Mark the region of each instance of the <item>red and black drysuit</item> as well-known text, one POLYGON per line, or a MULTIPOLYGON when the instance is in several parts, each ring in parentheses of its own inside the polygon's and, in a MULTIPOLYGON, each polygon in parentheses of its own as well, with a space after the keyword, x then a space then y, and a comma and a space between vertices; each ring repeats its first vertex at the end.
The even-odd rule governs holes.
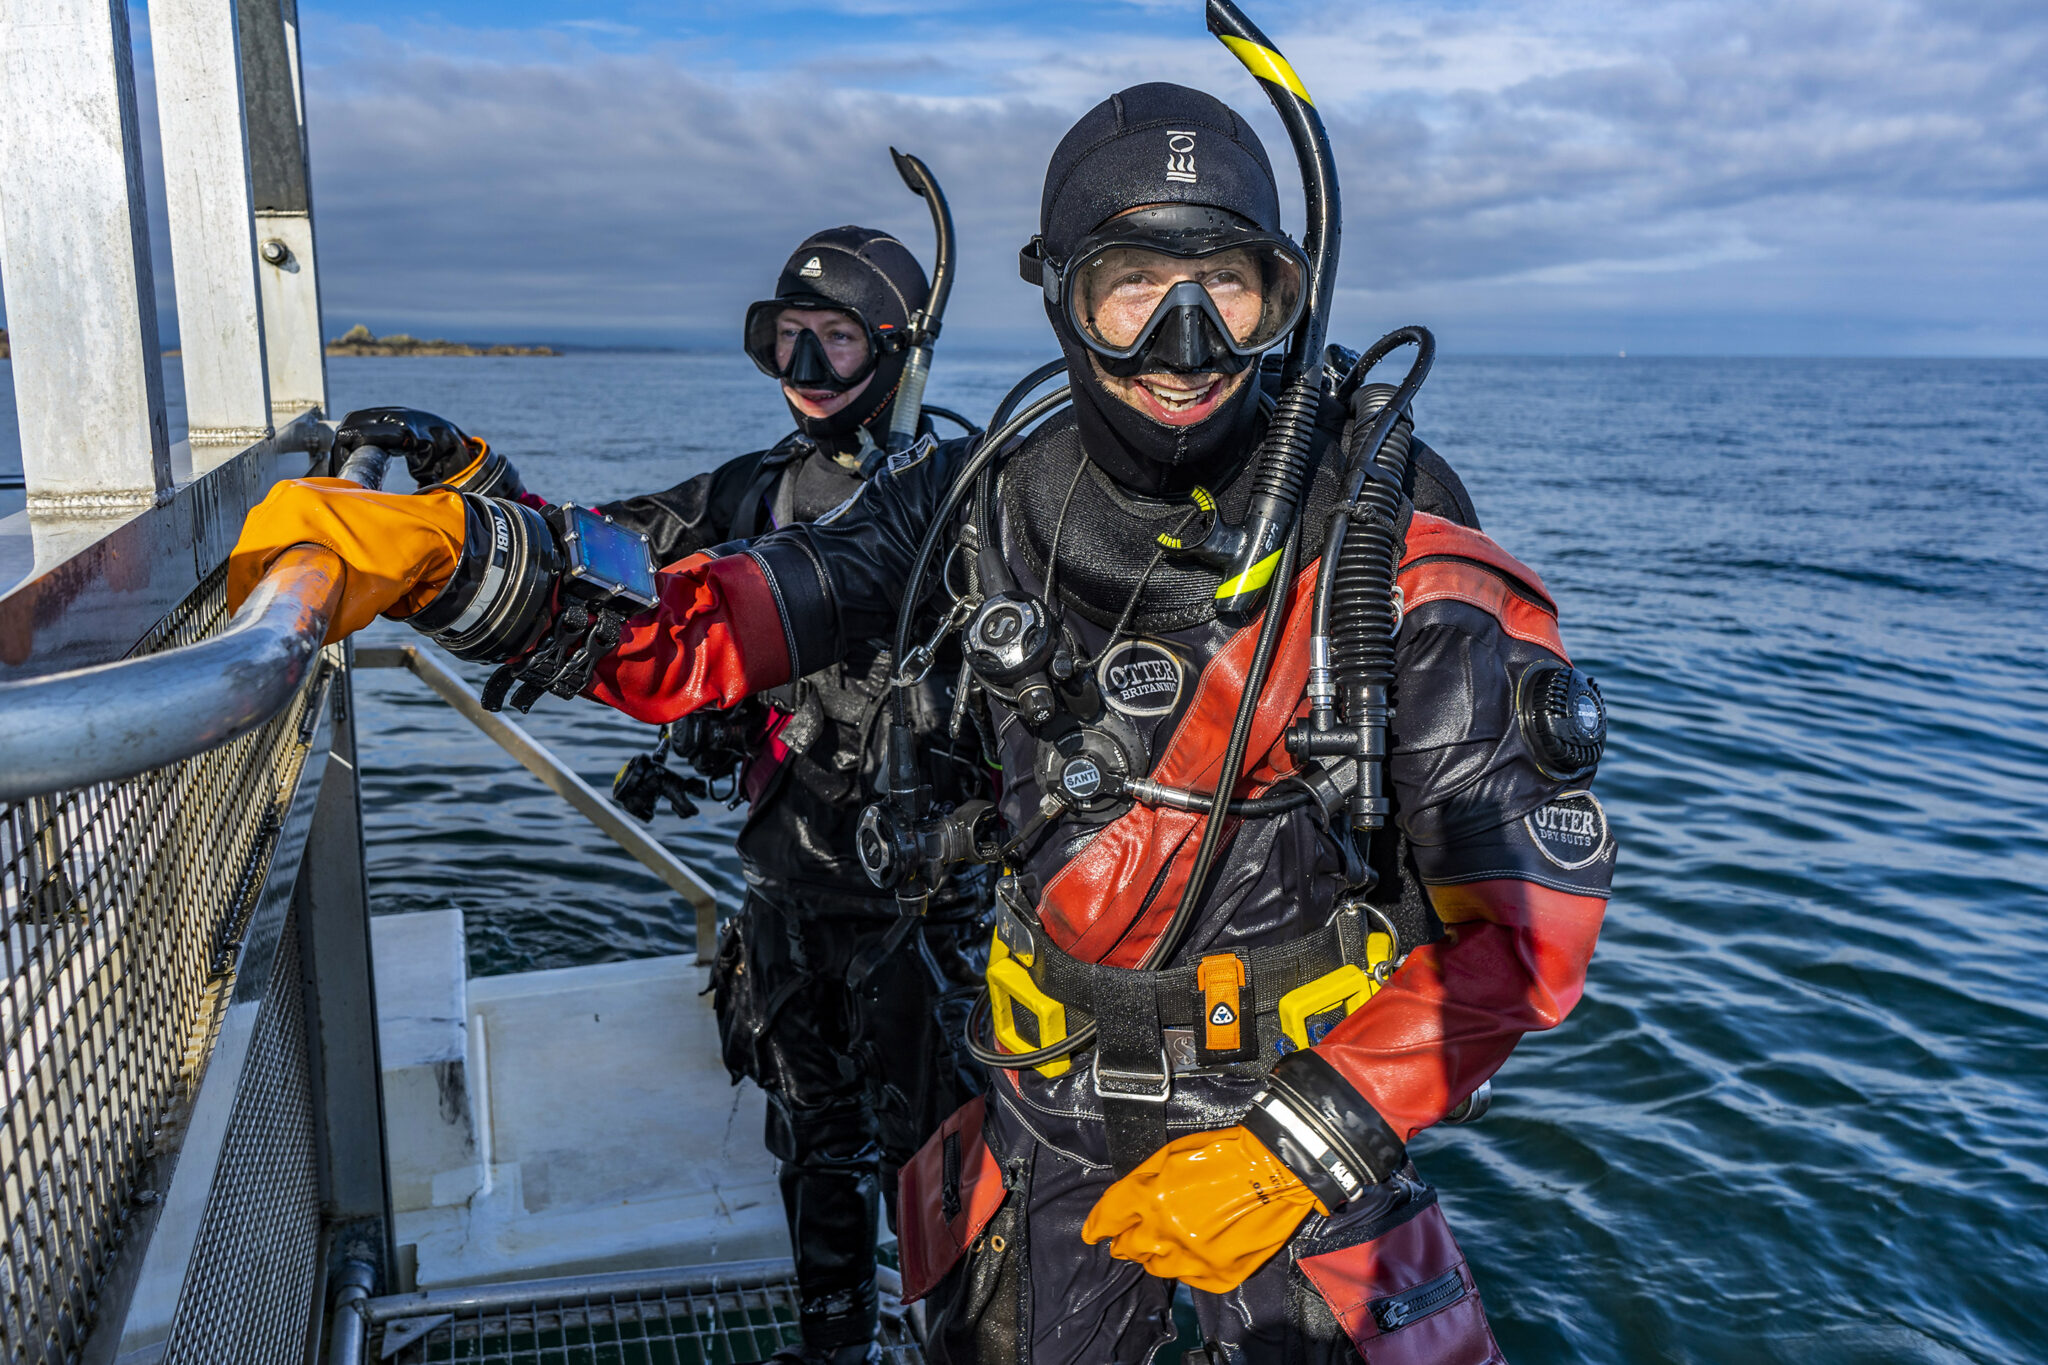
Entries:
MULTIPOLYGON (((834 657, 740 698, 754 750, 739 775, 750 809, 736 843, 747 885, 746 901, 722 932, 713 977, 723 1055, 735 1079, 751 1077, 768 1096, 765 1144, 781 1164, 780 1179, 796 1259, 805 1342, 827 1347, 871 1340, 876 1330, 875 1247, 879 1194, 894 1225, 896 1174, 940 1120, 981 1090, 984 1075, 959 1045, 983 956, 987 878, 972 874, 941 890, 912 942, 889 939, 899 919, 893 899, 877 891, 854 858, 853 832, 862 808, 875 798, 890 657, 870 639, 856 639, 834 657)), ((846 502, 862 487, 859 473, 822 443, 795 432, 774 447, 741 456, 662 492, 623 499, 600 508, 617 523, 647 534, 656 564, 671 564, 716 543, 814 520, 846 502)), ((920 692, 915 720, 937 788, 952 801, 983 792, 974 757, 958 762, 944 733, 958 653, 951 667, 935 668, 920 692)))
MULTIPOLYGON (((1554 1027, 1578 1001, 1608 894, 1614 845, 1589 793, 1543 774, 1516 715, 1516 683, 1532 665, 1565 659, 1553 603, 1537 577, 1478 531, 1454 476, 1417 442, 1414 515, 1406 533, 1390 775, 1397 826, 1371 853, 1383 876, 1377 899, 1416 947, 1377 995, 1289 1064, 1400 1144, 1440 1120, 1497 1070, 1524 1032, 1554 1027)), ((1015 1070, 949 1122, 907 1173, 923 1187, 905 1239, 906 1283, 915 1292, 945 1281, 928 1353, 937 1361, 1141 1362, 1172 1335, 1169 1286, 1078 1235, 1089 1210, 1116 1176, 1105 1111, 1085 1055, 1059 1079, 1015 1070)), ((996 541, 1018 585, 1053 598, 1102 684, 1137 773, 1200 792, 1212 790, 1257 628, 1225 629, 1207 605, 1216 577, 1160 565, 1150 553, 1156 533, 1182 523, 1186 503, 1133 496, 1084 459, 1072 417, 1052 418, 1004 464, 996 541)), ((635 621, 589 693, 650 722, 726 705, 841 658, 851 643, 890 630, 912 559, 963 451, 944 445, 871 480, 845 510, 673 568, 660 579, 660 611, 635 621)), ((1197 1313, 1217 1360, 1481 1362, 1498 1358, 1472 1279, 1428 1188, 1407 1168, 1324 1217, 1310 1214, 1284 1250, 1230 1294, 1195 1293, 1197 1313)), ((1053 817, 1014 864, 1052 942, 1083 963, 1135 964, 1174 910, 1205 816, 1138 806, 1053 817)), ((1230 832, 1171 966, 1297 940, 1322 928, 1347 877, 1345 848, 1313 807, 1246 821, 1230 832)), ((1280 733, 1302 709, 1312 563, 1286 591, 1287 628, 1264 693, 1239 793, 1259 792, 1295 769, 1280 733)), ((1170 1137, 1235 1125, 1274 1062, 1271 1021, 1259 1020, 1260 1057, 1234 1066, 1171 1066, 1171 1099, 1156 1111, 1170 1137)), ((1039 741, 998 703, 992 716, 1002 775, 999 806, 1012 830, 1029 825, 1045 794, 1039 741)), ((1327 429, 1303 517, 1319 529, 1335 497, 1337 445, 1327 429)), ((1252 476, 1243 467, 1216 492, 1226 517, 1244 506, 1252 476)))

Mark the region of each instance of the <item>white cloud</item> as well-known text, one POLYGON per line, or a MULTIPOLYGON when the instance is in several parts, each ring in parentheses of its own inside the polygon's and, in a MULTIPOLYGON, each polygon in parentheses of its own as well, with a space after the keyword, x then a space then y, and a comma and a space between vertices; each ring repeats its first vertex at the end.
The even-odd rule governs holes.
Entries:
MULTIPOLYGON (((1319 100, 1340 155, 1347 206, 1343 322, 1360 331, 1389 317, 1446 318, 1446 345, 1605 349, 1643 331, 1687 349, 1791 349, 2048 348, 2048 14, 2031 5, 1813 1, 1713 5, 1647 4, 1299 5, 1269 26, 1319 100)), ((747 70, 701 42, 615 51, 566 32, 409 31, 404 41, 362 26, 308 27, 317 198, 331 318, 471 335, 724 339, 802 234, 848 220, 897 230, 922 254, 930 238, 922 204, 902 189, 885 159, 891 142, 925 156, 951 193, 965 246, 953 331, 1042 327, 1033 293, 1016 280, 1015 251, 1033 230, 1044 160, 1069 122, 1110 90, 1145 79, 1177 79, 1212 90, 1252 116, 1293 184, 1278 126, 1228 54, 1171 10, 1122 5, 1094 35, 927 19, 909 48, 877 0, 871 40, 773 70, 747 70)))

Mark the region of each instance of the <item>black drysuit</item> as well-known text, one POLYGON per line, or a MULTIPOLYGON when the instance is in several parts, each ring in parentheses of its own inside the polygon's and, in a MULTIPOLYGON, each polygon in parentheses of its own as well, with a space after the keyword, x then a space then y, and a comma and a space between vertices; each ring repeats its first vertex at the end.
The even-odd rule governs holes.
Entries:
MULTIPOLYGON (((898 918, 894 899, 876 891, 855 859, 854 834, 860 812, 875 796, 891 657, 875 642, 863 642, 831 664, 755 700, 756 749, 740 777, 752 807, 736 843, 749 889, 741 913, 727 924, 718 948, 715 983, 723 1053, 733 1076, 755 1079, 769 1098, 765 1144, 777 1159, 801 1290, 804 1339, 816 1347, 870 1340, 877 1326, 874 1269, 878 1192, 885 1195, 893 1228, 896 1172, 944 1117, 980 1090, 983 1076, 958 1045, 985 953, 985 878, 948 887, 908 942, 889 938, 898 918)), ((648 535, 657 565, 667 565, 729 540, 815 520, 853 496, 861 476, 801 433, 767 450, 746 454, 664 491, 609 503, 602 510, 620 524, 648 535)), ((919 697, 924 750, 948 800, 975 794, 975 764, 954 762, 944 734, 958 657, 934 667, 919 697)))
MULTIPOLYGON (((1554 605, 1536 577, 1477 531, 1454 475, 1418 448, 1405 566, 1389 776, 1396 821, 1370 852, 1383 876, 1370 901, 1417 947, 1369 1001, 1314 1038, 1302 1057, 1336 1099, 1403 1141, 1447 1116, 1502 1063, 1522 1033, 1555 1026, 1578 1000, 1608 890, 1615 845, 1584 777, 1550 777, 1520 720, 1517 686, 1563 660, 1554 605)), ((902 1212, 922 1247, 958 1247, 954 1260, 919 1261, 945 1278, 929 1350, 936 1360, 1145 1361, 1170 1337, 1169 1285, 1079 1237, 1083 1221, 1118 1173, 1117 1139, 1154 1124, 1153 1144, 1238 1123, 1268 1070, 1292 1055, 1268 1004, 1245 1016, 1256 1043, 1248 1060, 1215 1064, 1181 1053, 1167 1009, 1189 1003, 1161 987, 1152 1029, 1116 1024, 1062 1076, 1008 1070, 990 1087, 985 1122, 954 1117, 915 1162, 931 1181, 902 1212), (1106 1104, 1099 1070, 1113 1046, 1117 1093, 1134 1097, 1106 1104)), ((1012 578, 1062 612, 1107 707, 1095 727, 1122 750, 1131 772, 1202 786, 1223 741, 1215 717, 1235 708, 1224 659, 1248 654, 1248 636, 1214 620, 1215 574, 1155 561, 1156 535, 1179 529, 1185 502, 1139 497, 1099 476, 1070 416, 1051 419, 1007 459, 993 533, 1012 578)), ((914 551, 966 451, 954 443, 872 480, 847 512, 766 536, 664 585, 664 606, 606 661, 591 695, 639 714, 680 715, 715 697, 705 677, 753 679, 817 670, 891 625, 914 551), (764 636, 731 612, 779 611, 783 629, 764 636), (707 661, 692 651, 709 621, 731 642, 707 661)), ((1325 1217, 1310 1215, 1281 1252, 1232 1292, 1194 1296, 1216 1360, 1330 1362, 1348 1359, 1498 1361, 1474 1282, 1429 1190, 1406 1166, 1325 1217)), ((1120 803, 1088 813, 1049 800, 1059 760, 1006 706, 992 705, 1004 819, 1016 831, 1057 810, 1013 860, 1040 944, 1082 963, 1132 967, 1172 908, 1202 816, 1120 803)), ((1171 968, 1213 953, 1273 954, 1325 930, 1339 891, 1361 879, 1317 808, 1249 819, 1224 844, 1171 968)), ((1327 433, 1305 496, 1304 524, 1320 529, 1338 495, 1327 433)), ((1284 645, 1267 693, 1291 714, 1306 645, 1284 645)), ((1275 718, 1252 746, 1251 775, 1288 769, 1275 718)), ((1242 464, 1215 486, 1224 516, 1241 516, 1253 479, 1242 464)), ((1307 619, 1299 586, 1290 620, 1307 619)))

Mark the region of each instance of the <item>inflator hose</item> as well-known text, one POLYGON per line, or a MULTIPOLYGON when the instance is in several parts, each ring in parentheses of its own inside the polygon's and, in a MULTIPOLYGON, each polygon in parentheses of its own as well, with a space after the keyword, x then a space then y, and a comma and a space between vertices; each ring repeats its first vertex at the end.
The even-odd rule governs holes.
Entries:
POLYGON ((1244 696, 1238 707, 1218 778, 1217 786, 1191 872, 1173 916, 1139 964, 1141 969, 1157 970, 1167 962, 1188 930, 1226 821, 1230 793, 1236 785, 1249 740, 1260 697, 1289 612, 1291 587, 1300 543, 1300 520, 1298 516, 1283 545, 1276 573, 1276 588, 1268 592, 1253 657, 1246 675, 1244 696))
MULTIPOLYGON (((1412 435, 1412 422, 1403 419, 1395 425, 1373 459, 1381 474, 1365 479, 1352 508, 1334 514, 1343 521, 1361 523, 1339 539, 1331 590, 1328 625, 1333 670, 1342 690, 1365 678, 1392 685, 1394 658, 1393 640, 1399 623, 1393 595, 1399 552, 1395 543, 1412 435)), ((1372 384, 1361 387, 1353 401, 1354 420, 1364 426, 1396 396, 1393 385, 1372 384)), ((1340 690, 1340 703, 1347 718, 1360 714, 1349 696, 1340 690)))

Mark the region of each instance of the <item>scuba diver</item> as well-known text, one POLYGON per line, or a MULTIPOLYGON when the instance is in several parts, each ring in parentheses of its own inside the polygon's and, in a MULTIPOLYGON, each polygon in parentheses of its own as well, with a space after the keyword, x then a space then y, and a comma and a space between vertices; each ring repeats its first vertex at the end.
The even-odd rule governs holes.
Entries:
POLYGON ((1064 359, 1018 385, 978 440, 919 444, 832 516, 715 549, 665 571, 589 569, 594 528, 573 539, 525 508, 449 492, 401 500, 314 479, 280 486, 251 516, 231 562, 235 601, 294 543, 328 544, 346 561, 334 636, 385 612, 534 684, 659 722, 722 707, 841 659, 854 641, 893 633, 901 665, 882 786, 858 833, 861 861, 912 919, 962 862, 999 867, 996 935, 968 1046, 999 1071, 990 1091, 947 1118, 902 1173, 900 1227, 906 1297, 930 1294, 932 1361, 1147 1362, 1173 1338, 1172 1281, 1189 1287, 1203 1340, 1186 1362, 1500 1361, 1473 1275, 1406 1146, 1434 1124, 1471 1117, 1522 1034, 1557 1026, 1580 998, 1608 896, 1616 845, 1590 784, 1605 744, 1606 711, 1595 682, 1570 663, 1542 580, 1482 533, 1454 472, 1415 437, 1409 410, 1434 353, 1426 331, 1403 327, 1357 355, 1324 344, 1340 222, 1333 162, 1320 121, 1290 66, 1228 0, 1208 0, 1210 26, 1258 78, 1290 133, 1308 197, 1301 242, 1283 234, 1271 162, 1250 126, 1212 96, 1166 83, 1127 88, 1084 115, 1053 152, 1023 275, 1040 290, 1064 359), (966 668, 950 729, 978 732, 1001 773, 995 801, 947 801, 918 750, 909 683, 954 633, 966 668), (1417 356, 1398 387, 1364 382, 1372 366, 1405 345, 1417 356), (1028 398, 1063 369, 1066 391, 1028 398))
MULTIPOLYGON (((775 1356, 777 1361, 846 1365, 877 1359, 876 1247, 879 1192, 894 1227, 897 1171, 941 1120, 983 1089, 983 1071, 960 1047, 986 937, 989 877, 976 867, 948 880, 921 921, 904 921, 854 858, 854 826, 875 790, 891 656, 880 643, 853 641, 843 656, 724 711, 685 718, 621 772, 614 796, 644 821, 662 799, 686 819, 710 782, 727 781, 750 809, 736 844, 748 889, 739 913, 724 924, 713 970, 714 998, 725 1060, 734 1078, 753 1078, 767 1095, 766 1146, 777 1159, 799 1286, 801 1344, 775 1356), (688 779, 662 761, 671 752, 698 771, 688 779)), ((918 399, 950 272, 950 232, 941 195, 921 161, 896 154, 906 180, 931 203, 941 239, 936 291, 905 244, 880 231, 846 225, 806 237, 783 266, 773 296, 750 305, 743 330, 746 354, 781 387, 797 428, 779 442, 657 492, 601 505, 599 515, 646 538, 654 563, 671 564, 719 543, 818 520, 849 500, 906 432, 931 431, 918 399)), ((405 456, 420 487, 454 488, 545 508, 502 454, 431 413, 387 407, 350 413, 336 430, 338 451, 371 444, 405 456)), ((985 794, 977 754, 957 760, 945 728, 958 663, 932 671, 916 696, 921 753, 948 801, 985 794)))

